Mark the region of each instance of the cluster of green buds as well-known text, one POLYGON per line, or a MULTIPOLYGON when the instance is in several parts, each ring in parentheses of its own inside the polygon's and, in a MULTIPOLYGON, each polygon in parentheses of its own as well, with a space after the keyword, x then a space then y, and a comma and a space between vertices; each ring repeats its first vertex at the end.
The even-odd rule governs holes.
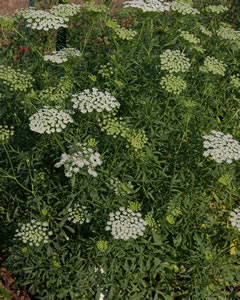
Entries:
POLYGON ((22 71, 22 73, 20 70, 14 71, 16 70, 9 68, 11 67, 7 67, 0 65, 0 81, 2 81, 2 83, 10 88, 10 91, 17 91, 24 92, 28 89, 32 87, 32 84, 34 80, 26 71, 22 71))
POLYGON ((220 5, 210 5, 206 7, 206 11, 212 13, 218 14, 222 13, 226 11, 228 11, 228 7, 227 7, 220 5))
POLYGON ((232 86, 236 89, 240 91, 240 74, 235 74, 237 75, 232 75, 230 78, 230 82, 232 86))
POLYGON ((160 82, 161 87, 168 92, 177 95, 181 93, 181 92, 187 88, 187 84, 180 76, 172 75, 174 74, 169 74, 162 78, 160 82))
POLYGON ((104 240, 99 240, 97 243, 97 247, 99 251, 104 252, 107 250, 108 246, 108 242, 104 240))
POLYGON ((153 216, 153 212, 149 212, 145 217, 145 219, 144 219, 148 225, 152 230, 156 232, 159 228, 160 225, 156 222, 153 216))
POLYGON ((109 20, 106 24, 107 27, 112 28, 115 33, 120 39, 127 40, 132 40, 137 34, 137 32, 131 29, 128 29, 124 27, 122 27, 118 24, 116 20, 109 20))
POLYGON ((82 5, 82 11, 87 13, 91 15, 94 15, 103 13, 107 13, 108 9, 107 6, 103 5, 104 4, 99 5, 94 3, 95 2, 87 2, 82 5))
POLYGON ((100 70, 99 68, 98 74, 100 74, 103 78, 108 79, 110 79, 114 73, 113 70, 113 69, 110 63, 109 62, 105 65, 100 65, 100 70))
POLYGON ((138 212, 140 211, 142 206, 141 203, 140 203, 137 201, 128 201, 128 208, 129 208, 134 212, 138 212))
POLYGON ((68 209, 69 216, 68 219, 71 222, 75 224, 79 224, 88 223, 90 222, 90 216, 88 211, 86 207, 84 206, 80 206, 79 204, 75 204, 74 206, 68 209))
POLYGON ((226 64, 213 57, 207 56, 204 61, 204 64, 201 66, 200 66, 199 70, 206 73, 212 73, 218 75, 224 76, 227 66, 226 64))
POLYGON ((4 144, 8 142, 9 138, 14 135, 14 127, 12 126, 9 127, 8 125, 2 126, 4 125, 0 125, 0 143, 4 144))
POLYGON ((199 27, 200 32, 208 36, 209 37, 213 36, 212 35, 212 32, 209 30, 204 26, 200 24, 198 24, 198 29, 199 27))
POLYGON ((174 201, 175 200, 171 200, 168 206, 166 220, 171 224, 175 224, 176 218, 180 215, 182 214, 181 207, 180 209, 180 205, 179 203, 174 201))
POLYGON ((180 38, 181 37, 185 40, 192 44, 196 44, 194 45, 200 44, 200 39, 195 36, 195 35, 187 31, 179 30, 180 34, 180 38))
POLYGON ((123 195, 121 196, 127 195, 133 193, 134 188, 131 182, 130 181, 126 183, 122 183, 118 178, 114 177, 113 176, 110 180, 111 185, 116 195, 123 195))

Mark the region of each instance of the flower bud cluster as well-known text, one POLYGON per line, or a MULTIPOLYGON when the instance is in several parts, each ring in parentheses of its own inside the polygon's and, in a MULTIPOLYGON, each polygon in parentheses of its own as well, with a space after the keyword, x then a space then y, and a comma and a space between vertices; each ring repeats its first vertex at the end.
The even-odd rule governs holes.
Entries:
POLYGON ((89 89, 84 90, 83 92, 78 94, 74 94, 72 100, 73 104, 73 108, 78 109, 83 113, 91 112, 95 110, 98 112, 102 112, 104 110, 110 111, 117 107, 120 107, 120 103, 116 100, 116 98, 106 91, 107 92, 102 92, 97 89, 98 88, 93 88, 91 93, 89 89))
POLYGON ((200 44, 200 39, 196 37, 192 34, 187 31, 179 30, 180 34, 181 37, 185 40, 192 44, 196 44, 194 45, 200 44))
POLYGON ((126 29, 128 28, 120 27, 118 24, 118 27, 114 29, 114 31, 119 38, 125 40, 130 40, 134 39, 134 38, 137 34, 137 32, 131 29, 126 29))
POLYGON ((71 153, 69 154, 64 153, 62 154, 60 162, 56 163, 54 166, 58 168, 64 165, 65 172, 65 176, 70 177, 71 177, 75 174, 80 172, 80 170, 85 166, 89 167, 88 168, 88 173, 96 178, 97 174, 97 172, 93 169, 97 166, 102 164, 102 161, 100 159, 100 155, 98 152, 94 152, 92 148, 88 147, 86 143, 80 144, 82 143, 78 143, 75 147, 71 147, 71 153))
POLYGON ((101 13, 106 13, 108 9, 105 5, 101 4, 101 5, 96 4, 93 2, 87 2, 82 5, 82 9, 83 11, 91 14, 92 13, 96 14, 101 13))
POLYGON ((32 83, 34 82, 34 78, 28 74, 27 73, 26 71, 19 71, 21 70, 14 71, 16 70, 9 68, 11 67, 7 67, 0 65, 0 81, 2 81, 2 83, 10 88, 10 91, 17 91, 24 92, 28 89, 32 87, 32 83))
POLYGON ((99 69, 98 74, 100 74, 103 78, 110 79, 114 73, 113 70, 113 69, 110 63, 105 64, 107 65, 100 65, 100 71, 99 69))
POLYGON ((215 13, 218 14, 222 13, 229 10, 228 9, 228 8, 224 6, 220 5, 210 5, 206 7, 206 11, 209 12, 215 13))
POLYGON ((238 74, 230 76, 230 82, 232 86, 240 91, 240 74, 238 74))
POLYGON ((110 182, 114 191, 116 195, 125 195, 133 193, 134 188, 131 182, 130 181, 127 183, 122 183, 118 178, 114 177, 113 176, 110 180, 110 182))
POLYGON ((104 240, 99 240, 97 243, 97 247, 99 251, 104 252, 107 250, 108 246, 108 242, 104 240))
POLYGON ((58 51, 54 51, 51 55, 45 55, 44 57, 44 61, 50 61, 54 63, 60 64, 66 62, 72 57, 79 57, 81 56, 81 52, 77 49, 73 48, 65 48, 58 51))
POLYGON ((160 12, 169 11, 170 9, 170 5, 169 3, 162 0, 145 0, 147 1, 141 0, 133 0, 129 1, 125 1, 123 4, 124 8, 132 7, 133 8, 138 8, 142 10, 144 12, 160 12))
POLYGON ((186 72, 190 67, 190 59, 186 57, 185 56, 185 55, 178 50, 169 50, 169 49, 165 51, 160 55, 161 61, 161 68, 162 70, 166 70, 170 73, 186 72))
POLYGON ((70 20, 66 17, 64 17, 56 16, 46 11, 40 10, 29 10, 23 17, 26 19, 27 23, 26 27, 30 27, 32 29, 42 30, 47 31, 51 29, 57 29, 63 27, 67 28, 66 22, 70 20))
POLYGON ((187 85, 186 81, 184 81, 180 76, 172 75, 174 74, 171 74, 167 75, 161 79, 160 84, 161 85, 163 89, 170 93, 172 93, 176 95, 180 94, 182 91, 186 89, 187 85))
POLYGON ((81 9, 81 6, 73 3, 71 4, 59 4, 52 7, 49 11, 52 14, 56 16, 63 17, 71 17, 76 15, 80 13, 81 9))
POLYGON ((79 204, 75 204, 72 208, 68 208, 69 217, 68 218, 69 221, 75 224, 79 224, 88 223, 90 222, 90 216, 88 211, 85 206, 80 206, 79 204))
POLYGON ((135 239, 139 236, 143 236, 147 224, 142 217, 141 213, 136 213, 134 212, 129 208, 126 209, 122 207, 117 211, 109 214, 109 221, 107 222, 106 231, 111 231, 111 235, 112 234, 114 239, 117 239, 128 240, 132 238, 135 239))
POLYGON ((145 216, 145 220, 147 224, 151 229, 152 227, 152 230, 157 231, 159 227, 159 226, 155 220, 153 216, 153 214, 154 213, 150 212, 145 216))
POLYGON ((237 208, 230 213, 231 219, 230 217, 231 223, 232 226, 237 228, 238 231, 240 231, 240 209, 237 208))
POLYGON ((204 62, 203 66, 200 66, 199 70, 206 73, 210 73, 209 72, 214 74, 224 76, 227 66, 227 65, 213 57, 207 56, 204 61, 204 62))
POLYGON ((210 37, 212 36, 212 32, 207 29, 207 28, 200 24, 199 25, 199 30, 204 34, 210 37))
POLYGON ((207 150, 202 154, 206 157, 211 156, 217 163, 221 163, 225 161, 230 164, 231 163, 235 160, 239 160, 240 158, 240 144, 238 141, 234 140, 232 135, 230 134, 225 135, 221 132, 216 131, 212 130, 210 135, 203 136, 204 139, 203 146, 207 150))
POLYGON ((217 32, 217 35, 223 39, 228 40, 232 42, 236 42, 234 41, 240 42, 240 31, 237 31, 232 28, 226 27, 221 26, 217 32))
POLYGON ((5 125, 6 126, 0 125, 0 143, 4 144, 8 142, 9 138, 14 135, 14 128, 12 125, 9 129, 9 126, 5 125))
POLYGON ((197 9, 192 7, 192 6, 185 2, 178 0, 176 0, 171 3, 171 9, 172 11, 176 11, 184 15, 191 14, 189 15, 193 15, 200 14, 200 13, 197 9))
POLYGON ((73 123, 73 120, 69 113, 60 110, 56 108, 49 108, 48 106, 44 106, 44 108, 40 110, 29 118, 30 122, 29 126, 31 130, 42 134, 43 133, 52 134, 50 133, 60 132, 64 129, 65 129, 68 123, 73 123))
POLYGON ((206 50, 200 46, 198 45, 192 45, 191 48, 196 50, 197 52, 204 53, 206 50))
POLYGON ((23 243, 28 244, 30 245, 28 246, 34 246, 38 247, 42 244, 47 244, 49 241, 49 237, 53 234, 51 230, 50 232, 48 226, 48 222, 41 222, 34 219, 31 222, 21 225, 20 229, 17 229, 16 232, 15 237, 21 239, 23 243))

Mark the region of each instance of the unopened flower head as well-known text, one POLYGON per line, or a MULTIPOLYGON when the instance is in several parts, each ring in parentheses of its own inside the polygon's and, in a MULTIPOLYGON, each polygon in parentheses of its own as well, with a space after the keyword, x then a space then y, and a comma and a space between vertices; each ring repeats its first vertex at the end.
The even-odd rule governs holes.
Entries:
POLYGON ((99 74, 104 78, 109 79, 113 76, 114 72, 112 67, 110 63, 105 64, 107 65, 100 65, 100 70, 99 68, 98 74, 99 74))
POLYGON ((64 165, 65 171, 65 176, 70 177, 71 177, 75 174, 80 172, 80 168, 81 170, 85 165, 88 169, 88 173, 96 178, 97 174, 97 172, 93 169, 97 166, 102 164, 102 161, 100 159, 100 155, 98 152, 94 152, 92 148, 88 147, 86 143, 80 144, 82 143, 78 143, 77 145, 71 148, 71 153, 69 154, 64 153, 62 154, 60 162, 56 163, 54 166, 58 168, 64 165))
POLYGON ((128 240, 132 238, 135 239, 139 236, 143 236, 147 224, 142 217, 141 213, 136 213, 134 212, 129 208, 126 209, 122 207, 117 211, 109 214, 109 221, 107 222, 106 231, 111 231, 112 236, 113 234, 114 239, 117 239, 128 240))
POLYGON ((212 36, 212 32, 207 29, 207 28, 200 24, 199 23, 199 28, 202 33, 210 37, 212 36))
POLYGON ((82 10, 87 13, 91 14, 95 14, 106 13, 108 9, 107 6, 103 5, 104 4, 99 5, 93 2, 87 2, 82 5, 82 10))
POLYGON ((218 14, 222 13, 229 10, 228 9, 228 8, 224 6, 220 5, 210 5, 206 7, 206 11, 209 12, 218 14))
POLYGON ((8 142, 10 137, 14 135, 14 127, 12 126, 9 127, 8 125, 2 126, 4 125, 0 125, 0 144, 4 144, 8 142))
POLYGON ((179 29, 180 35, 184 40, 185 40, 192 44, 196 44, 194 45, 200 44, 200 39, 196 37, 192 34, 186 31, 180 30, 179 29))
POLYGON ((58 51, 54 51, 51 55, 45 55, 44 58, 45 61, 50 61, 58 64, 63 63, 69 60, 70 58, 75 57, 79 57, 81 56, 81 52, 77 49, 73 48, 65 48, 58 51))
POLYGON ((171 9, 172 11, 176 11, 184 15, 191 14, 189 15, 193 15, 200 14, 200 13, 197 9, 192 7, 192 6, 185 2, 184 1, 176 0, 171 3, 171 9))
POLYGON ((238 74, 230 76, 230 84, 236 89, 240 91, 240 74, 238 74))
POLYGON ((200 66, 199 70, 206 73, 212 73, 218 75, 224 76, 227 66, 227 65, 213 57, 207 56, 204 61, 204 64, 201 66, 200 66))
POLYGON ((114 191, 116 195, 125 195, 133 193, 134 189, 134 188, 131 182, 130 181, 126 183, 122 183, 118 178, 114 177, 113 176, 110 180, 110 182, 114 191))
POLYGON ((223 39, 233 42, 240 42, 240 31, 237 31, 232 28, 228 27, 225 27, 221 26, 217 32, 217 35, 223 39))
POLYGON ((190 67, 190 59, 186 57, 185 56, 185 55, 178 50, 169 50, 169 49, 165 51, 160 55, 161 61, 161 68, 162 70, 166 70, 170 73, 186 72, 190 67))
POLYGON ((65 129, 68 123, 73 123, 73 120, 69 113, 60 110, 55 108, 49 108, 48 106, 44 106, 44 108, 40 110, 29 118, 30 122, 29 126, 31 130, 42 134, 43 133, 52 134, 50 133, 60 132, 64 129, 65 129))
POLYGON ((80 13, 81 9, 81 6, 73 3, 71 4, 59 4, 52 7, 49 12, 54 15, 56 16, 63 17, 71 17, 76 15, 80 13))
POLYGON ((231 219, 230 217, 231 223, 231 225, 236 228, 237 228, 238 231, 240 231, 240 209, 238 208, 237 208, 230 213, 231 219))
POLYGON ((98 88, 93 88, 91 93, 90 89, 85 90, 81 93, 73 95, 73 97, 71 101, 73 102, 73 108, 78 109, 83 113, 91 112, 95 111, 94 110, 98 112, 102 112, 103 110, 110 111, 117 107, 120 107, 120 103, 118 102, 114 96, 113 96, 108 92, 102 92, 97 89, 98 88))
POLYGON ((142 10, 144 12, 160 12, 169 11, 170 9, 170 5, 169 3, 162 0, 145 0, 147 1, 141 0, 130 0, 132 1, 127 1, 123 3, 124 8, 130 7, 134 8, 138 8, 142 10))
POLYGON ((104 252, 107 250, 108 246, 108 242, 104 240, 99 240, 97 243, 97 247, 99 251, 104 252))
POLYGON ((137 32, 131 29, 129 29, 122 27, 118 26, 118 27, 114 29, 115 32, 117 36, 121 39, 126 40, 130 40, 134 39, 134 38, 137 34, 137 32))
POLYGON ((161 79, 160 84, 161 85, 163 89, 170 93, 177 95, 181 93, 182 91, 186 89, 187 86, 186 81, 184 81, 180 76, 172 75, 174 74, 170 74, 168 75, 167 75, 161 79))
POLYGON ((9 87, 10 91, 17 91, 24 92, 30 88, 32 87, 32 83, 34 82, 34 78, 25 71, 16 70, 9 68, 11 67, 7 67, 0 65, 0 82, 9 87))
POLYGON ((65 23, 69 21, 68 17, 64 17, 56 16, 46 11, 40 10, 31 10, 23 16, 26 19, 27 23, 26 27, 30 27, 32 29, 42 30, 47 31, 51 29, 57 29, 63 27, 67 28, 67 24, 65 23))
POLYGON ((86 207, 79 204, 76 204, 72 207, 68 208, 69 217, 68 218, 69 221, 75 224, 79 224, 88 223, 90 222, 90 216, 88 211, 86 207))
POLYGON ((230 134, 225 135, 221 132, 216 131, 212 129, 211 134, 212 135, 206 135, 202 137, 204 138, 203 147, 207 150, 202 154, 206 157, 210 156, 213 159, 218 163, 226 162, 230 164, 231 163, 235 160, 239 160, 240 158, 240 144, 238 141, 234 140, 232 135, 230 134))
POLYGON ((20 229, 17 229, 16 232, 15 237, 21 239, 23 243, 27 244, 30 246, 34 246, 38 247, 42 244, 47 244, 49 241, 49 237, 53 234, 51 230, 50 232, 48 226, 49 228, 48 222, 41 222, 34 219, 31 222, 24 224, 20 226, 20 229))

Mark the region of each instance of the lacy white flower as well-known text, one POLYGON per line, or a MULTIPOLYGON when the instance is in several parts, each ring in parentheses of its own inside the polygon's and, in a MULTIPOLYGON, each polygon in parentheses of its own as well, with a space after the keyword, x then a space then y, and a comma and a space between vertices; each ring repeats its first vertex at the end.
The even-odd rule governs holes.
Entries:
POLYGON ((212 32, 207 29, 207 28, 200 24, 199 23, 199 28, 202 33, 210 37, 212 36, 212 32))
POLYGON ((118 178, 114 177, 113 176, 110 180, 110 182, 114 191, 116 195, 125 195, 133 193, 134 189, 134 188, 131 182, 130 181, 127 183, 122 183, 118 178))
POLYGON ((185 55, 178 50, 169 50, 169 49, 165 51, 160 55, 161 61, 161 68, 162 70, 166 70, 171 73, 178 72, 186 72, 190 67, 190 62, 189 58, 185 57, 185 55))
POLYGON ((192 44, 200 44, 200 39, 196 37, 192 34, 186 31, 180 30, 179 29, 180 35, 184 40, 185 40, 191 43, 192 44))
POLYGON ((2 83, 10 88, 10 91, 17 91, 24 92, 28 89, 32 87, 32 83, 34 82, 34 78, 28 74, 27 73, 26 71, 15 70, 9 67, 7 67, 0 65, 0 82, 2 82, 2 83))
POLYGON ((73 120, 69 113, 60 110, 55 108, 49 108, 48 106, 44 106, 44 108, 40 110, 29 118, 30 122, 29 126, 31 130, 42 134, 43 133, 52 134, 50 133, 60 132, 66 127, 68 123, 73 123, 73 120))
POLYGON ((106 231, 110 231, 111 229, 111 234, 113 235, 114 239, 117 239, 128 240, 132 238, 135 239, 139 236, 143 236, 147 224, 142 217, 141 213, 136 213, 134 212, 129 208, 126 209, 122 207, 117 211, 109 214, 109 221, 107 222, 106 231))
POLYGON ((21 239, 23 243, 28 244, 30 245, 28 246, 34 246, 38 247, 42 244, 47 244, 49 241, 49 237, 53 234, 51 230, 50 232, 48 226, 49 228, 48 222, 41 222, 34 219, 31 222, 24 224, 20 226, 20 229, 17 229, 16 232, 15 237, 21 239))
POLYGON ((240 90, 240 74, 238 74, 230 76, 230 82, 233 87, 240 90))
POLYGON ((235 160, 239 160, 240 158, 240 144, 238 141, 234 140, 232 135, 230 134, 225 135, 221 132, 216 131, 212 130, 210 135, 202 136, 205 140, 203 143, 203 147, 207 150, 202 154, 206 157, 211 156, 217 163, 221 163, 225 161, 230 164, 231 163, 235 160))
POLYGON ((226 72, 227 65, 213 57, 207 56, 204 61, 203 67, 202 65, 199 69, 199 70, 206 73, 210 72, 214 74, 224 76, 225 70, 226 72))
POLYGON ((27 20, 27 25, 25 26, 32 28, 32 29, 43 30, 47 31, 51 29, 57 29, 61 27, 63 27, 67 28, 66 22, 70 20, 66 17, 62 17, 56 16, 48 12, 41 10, 29 10, 29 12, 22 16, 27 20))
POLYGON ((169 11, 170 9, 170 5, 169 3, 162 0, 145 0, 147 1, 141 0, 134 0, 130 1, 127 1, 123 3, 124 8, 130 7, 134 8, 138 8, 142 10, 144 12, 160 12, 169 11))
POLYGON ((65 48, 58 51, 54 51, 51 55, 45 55, 44 58, 45 62, 46 61, 50 60, 49 61, 60 64, 61 63, 68 61, 69 58, 78 56, 79 57, 81 56, 81 52, 77 49, 73 48, 65 48))
POLYGON ((9 126, 5 125, 6 126, 0 125, 0 143, 4 144, 8 142, 9 138, 14 135, 14 128, 12 125, 9 129, 9 126))
POLYGON ((237 228, 238 231, 240 231, 240 209, 237 208, 230 213, 231 219, 230 217, 231 223, 232 226, 237 228))
POLYGON ((195 15, 196 14, 200 14, 200 13, 197 9, 192 7, 187 3, 182 1, 176 0, 171 3, 171 10, 176 11, 184 15, 189 14, 195 15))
POLYGON ((237 42, 235 41, 239 42, 238 41, 240 42, 240 31, 237 31, 232 28, 226 27, 221 26, 217 32, 217 35, 221 37, 223 39, 228 40, 232 42, 237 42))
POLYGON ((52 7, 49 12, 54 15, 56 16, 63 17, 71 17, 77 15, 81 10, 81 6, 76 4, 72 4, 74 3, 70 4, 59 4, 52 7))
POLYGON ((78 109, 83 113, 91 112, 95 110, 98 112, 102 112, 104 110, 110 111, 117 107, 120 107, 120 103, 108 92, 102 92, 97 89, 98 88, 94 88, 93 87, 92 92, 88 89, 85 90, 81 93, 73 95, 73 97, 71 101, 73 102, 73 108, 78 109))
POLYGON ((176 76, 172 74, 168 74, 170 75, 167 75, 161 79, 160 84, 164 90, 165 90, 170 93, 172 93, 176 95, 181 93, 182 91, 186 89, 187 86, 186 81, 183 80, 180 76, 176 76))
POLYGON ((60 162, 56 163, 54 167, 60 167, 64 165, 65 172, 65 176, 70 177, 71 177, 75 174, 80 172, 80 170, 85 166, 89 167, 88 168, 88 173, 96 178, 97 174, 97 172, 93 169, 97 166, 102 164, 102 161, 100 159, 100 155, 98 152, 94 152, 92 148, 88 147, 86 143, 80 144, 82 143, 78 143, 75 147, 71 147, 71 153, 69 154, 64 153, 62 154, 60 162))
POLYGON ((207 12, 210 12, 218 14, 222 13, 228 10, 228 8, 224 6, 220 5, 209 5, 206 9, 207 12))
POLYGON ((86 207, 84 206, 80 206, 79 204, 75 204, 73 207, 68 209, 69 216, 68 219, 71 222, 75 224, 78 223, 78 224, 89 223, 90 221, 90 216, 88 211, 86 207))

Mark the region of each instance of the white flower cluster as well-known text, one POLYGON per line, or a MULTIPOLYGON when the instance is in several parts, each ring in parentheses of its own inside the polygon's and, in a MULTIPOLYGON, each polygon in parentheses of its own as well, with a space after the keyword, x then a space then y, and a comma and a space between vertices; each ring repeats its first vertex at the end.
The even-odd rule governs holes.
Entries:
POLYGON ((77 49, 73 48, 64 48, 58 51, 54 51, 51 55, 45 55, 44 58, 45 62, 46 61, 50 60, 49 61, 60 64, 61 63, 68 61, 69 58, 78 56, 79 57, 81 56, 81 52, 77 49))
POLYGON ((240 74, 238 74, 230 76, 230 82, 233 87, 240 90, 240 74))
POLYGON ((232 42, 240 42, 240 31, 237 31, 232 28, 228 27, 225 27, 221 26, 217 32, 217 35, 226 40, 228 40, 232 42))
POLYGON ((144 12, 160 12, 169 11, 170 9, 170 4, 167 2, 162 1, 164 0, 145 0, 147 1, 141 0, 130 0, 132 1, 127 1, 123 3, 124 8, 130 7, 134 8, 138 8, 142 10, 144 12))
POLYGON ((119 26, 115 29, 114 30, 116 34, 120 39, 127 40, 132 40, 137 34, 137 32, 131 29, 129 29, 122 27, 119 26))
POLYGON ((240 144, 238 141, 234 140, 232 135, 230 134, 225 135, 221 132, 216 131, 212 130, 210 135, 202 136, 205 140, 203 143, 203 147, 207 150, 202 154, 206 157, 211 156, 217 163, 221 163, 225 161, 230 164, 231 163, 235 160, 239 160, 240 158, 240 144))
POLYGON ((202 65, 199 69, 199 70, 206 73, 210 72, 214 74, 224 76, 225 70, 226 72, 227 65, 213 57, 207 56, 204 61, 203 67, 202 65))
POLYGON ((114 177, 113 176, 110 180, 110 182, 114 191, 116 195, 124 195, 131 194, 133 192, 134 188, 131 182, 130 181, 127 183, 122 183, 118 178, 114 177))
POLYGON ((6 126, 0 125, 0 143, 7 143, 11 135, 12 137, 14 134, 14 128, 12 125, 9 129, 9 126, 5 125, 6 126))
POLYGON ((220 5, 209 5, 206 9, 207 12, 210 12, 218 14, 222 13, 228 10, 228 8, 224 6, 220 5))
POLYGON ((30 122, 29 126, 31 130, 42 134, 43 133, 52 134, 50 133, 60 132, 66 127, 68 123, 73 123, 73 119, 72 118, 68 113, 55 108, 49 108, 48 106, 44 106, 44 108, 40 110, 29 118, 30 122))
POLYGON ((171 10, 176 11, 184 15, 191 14, 191 15, 200 14, 200 12, 195 8, 191 7, 188 3, 178 0, 171 2, 171 10))
POLYGON ((75 224, 78 223, 78 224, 89 223, 90 221, 90 216, 85 206, 80 206, 79 204, 75 204, 73 207, 68 209, 69 216, 68 219, 71 222, 75 224))
POLYGON ((68 154, 64 153, 62 154, 60 162, 56 163, 54 166, 58 168, 64 165, 65 172, 65 176, 70 177, 72 177, 74 174, 79 173, 80 169, 87 165, 88 168, 88 173, 96 178, 97 174, 98 173, 94 170, 94 166, 95 167, 102 164, 102 162, 100 159, 100 155, 98 152, 94 152, 92 148, 88 147, 86 143, 80 144, 82 143, 78 143, 74 148, 72 146, 72 153, 68 154))
POLYGON ((109 214, 109 221, 107 222, 106 231, 110 231, 111 229, 111 234, 113 235, 114 239, 117 239, 128 240, 132 238, 135 239, 139 236, 143 236, 147 224, 145 220, 141 217, 141 213, 136 213, 134 212, 129 208, 126 209, 122 207, 120 207, 118 211, 109 214))
POLYGON ((236 208, 238 209, 233 210, 230 214, 231 218, 230 217, 231 223, 232 226, 237 228, 238 231, 240 231, 240 209, 236 208))
POLYGON ((34 219, 29 223, 28 223, 21 225, 20 229, 17 229, 16 232, 15 237, 20 238, 25 244, 29 244, 29 246, 34 246, 38 247, 42 244, 47 244, 49 241, 49 236, 53 235, 52 231, 49 231, 48 226, 48 222, 41 222, 34 219))
POLYGON ((179 29, 180 35, 184 40, 185 40, 193 44, 200 44, 200 39, 196 37, 192 34, 186 31, 180 30, 179 29))
POLYGON ((52 7, 49 11, 52 14, 56 16, 63 17, 71 17, 77 15, 81 10, 81 6, 73 3, 71 4, 59 4, 52 7))
POLYGON ((181 92, 187 88, 187 84, 185 80, 183 80, 180 76, 172 75, 174 74, 169 74, 167 75, 161 79, 160 84, 164 90, 165 90, 170 93, 172 93, 176 95, 181 93, 181 92))
POLYGON ((83 92, 78 94, 74 94, 72 100, 73 104, 73 108, 78 109, 83 113, 91 112, 95 110, 98 112, 102 112, 104 110, 110 111, 117 107, 120 107, 120 103, 108 92, 104 92, 104 93, 100 91, 96 88, 93 88, 91 93, 89 89, 84 90, 83 92))
POLYGON ((56 16, 48 12, 41 10, 28 10, 30 11, 22 16, 27 20, 27 23, 29 23, 25 26, 32 28, 32 29, 43 30, 47 31, 51 29, 57 29, 61 27, 63 27, 67 28, 66 22, 70 20, 66 17, 62 17, 56 16))
POLYGON ((202 33, 210 37, 212 36, 212 32, 207 29, 207 28, 200 24, 199 23, 199 28, 202 33))
POLYGON ((166 70, 170 73, 185 72, 190 68, 190 59, 186 57, 185 56, 185 55, 178 50, 171 50, 167 49, 165 52, 160 55, 161 61, 161 68, 162 70, 166 70))

